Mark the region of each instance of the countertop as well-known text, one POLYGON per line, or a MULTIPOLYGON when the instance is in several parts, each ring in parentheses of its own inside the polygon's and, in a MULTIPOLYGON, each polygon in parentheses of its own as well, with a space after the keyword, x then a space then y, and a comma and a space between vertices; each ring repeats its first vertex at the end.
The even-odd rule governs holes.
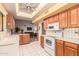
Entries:
POLYGON ((6 36, 1 38, 0 41, 0 46, 4 45, 17 44, 19 45, 19 39, 18 35, 9 35, 11 36, 6 36))
POLYGON ((79 39, 74 38, 70 39, 62 37, 58 37, 46 35, 41 35, 45 37, 45 36, 52 37, 58 40, 61 40, 73 43, 79 44, 79 39))
POLYGON ((17 34, 20 35, 31 35, 29 34, 17 34))

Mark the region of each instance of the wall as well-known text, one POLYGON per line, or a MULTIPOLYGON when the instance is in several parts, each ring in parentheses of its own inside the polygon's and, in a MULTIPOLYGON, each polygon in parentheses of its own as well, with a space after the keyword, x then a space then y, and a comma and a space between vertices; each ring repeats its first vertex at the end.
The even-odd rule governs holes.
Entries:
POLYGON ((40 46, 40 36, 42 36, 42 27, 41 22, 39 22, 38 27, 39 27, 38 32, 38 40, 40 46))
POLYGON ((33 23, 36 23, 42 20, 43 19, 44 19, 52 15, 54 15, 58 13, 67 9, 78 4, 74 3, 70 3, 72 4, 68 3, 58 3, 48 9, 46 10, 42 13, 41 14, 39 17, 35 18, 35 20, 33 20, 33 23))
MULTIPOLYGON (((0 39, 2 36, 2 39, 5 35, 6 37, 6 31, 7 33, 6 28, 6 15, 8 14, 6 10, 6 8, 5 10, 2 4, 0 4, 0 11, 3 15, 3 27, 4 31, 2 31, 4 32, 0 31, 0 39)), ((9 34, 8 32, 7 34, 9 34)))
POLYGON ((79 31, 79 28, 67 28, 69 29, 65 29, 61 31, 46 31, 46 35, 49 36, 55 37, 57 39, 66 41, 79 44, 79 33, 78 35, 79 31), (77 33, 76 34, 76 32, 77 32, 77 33))
POLYGON ((31 21, 21 20, 17 20, 15 21, 16 23, 16 27, 18 27, 24 30, 24 32, 33 32, 34 30, 35 25, 34 24, 33 25, 31 21), (33 28, 32 31, 28 31, 27 28, 28 27, 32 27, 33 28))

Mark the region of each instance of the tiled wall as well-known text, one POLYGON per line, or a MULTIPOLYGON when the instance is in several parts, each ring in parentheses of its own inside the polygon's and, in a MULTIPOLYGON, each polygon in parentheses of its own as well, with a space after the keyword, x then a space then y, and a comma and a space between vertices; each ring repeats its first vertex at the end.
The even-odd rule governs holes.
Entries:
POLYGON ((64 32, 60 31, 46 31, 46 35, 49 36, 54 36, 60 38, 62 38, 63 35, 61 34, 64 32))
POLYGON ((51 36, 55 36, 60 38, 69 39, 79 39, 79 28, 68 28, 70 29, 65 29, 61 31, 46 31, 46 35, 51 36))
POLYGON ((63 33, 64 31, 64 38, 69 39, 79 39, 79 33, 78 35, 79 31, 79 28, 70 28, 68 29, 64 29, 63 33))

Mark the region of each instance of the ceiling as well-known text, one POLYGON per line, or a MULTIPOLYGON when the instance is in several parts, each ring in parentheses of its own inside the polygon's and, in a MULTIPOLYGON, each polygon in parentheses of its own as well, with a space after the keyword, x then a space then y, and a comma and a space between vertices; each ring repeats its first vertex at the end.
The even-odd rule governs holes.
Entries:
POLYGON ((39 3, 19 3, 19 11, 22 12, 26 13, 31 14, 35 11, 36 11, 36 7, 37 9, 39 5, 39 3))
POLYGON ((15 19, 23 20, 27 20, 32 21, 33 20, 40 15, 42 14, 40 13, 42 13, 52 6, 56 4, 54 3, 4 3, 2 4, 7 11, 9 13, 13 15, 14 15, 15 19), (30 9, 30 11, 29 11, 27 6, 28 6, 32 7, 30 9))

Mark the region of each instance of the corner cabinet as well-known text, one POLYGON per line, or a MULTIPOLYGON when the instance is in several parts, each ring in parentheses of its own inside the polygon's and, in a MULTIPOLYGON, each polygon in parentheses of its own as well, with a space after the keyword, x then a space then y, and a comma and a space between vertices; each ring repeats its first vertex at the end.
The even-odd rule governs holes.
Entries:
POLYGON ((8 13, 6 21, 6 25, 7 29, 14 29, 15 27, 15 21, 13 16, 9 14, 8 13))

